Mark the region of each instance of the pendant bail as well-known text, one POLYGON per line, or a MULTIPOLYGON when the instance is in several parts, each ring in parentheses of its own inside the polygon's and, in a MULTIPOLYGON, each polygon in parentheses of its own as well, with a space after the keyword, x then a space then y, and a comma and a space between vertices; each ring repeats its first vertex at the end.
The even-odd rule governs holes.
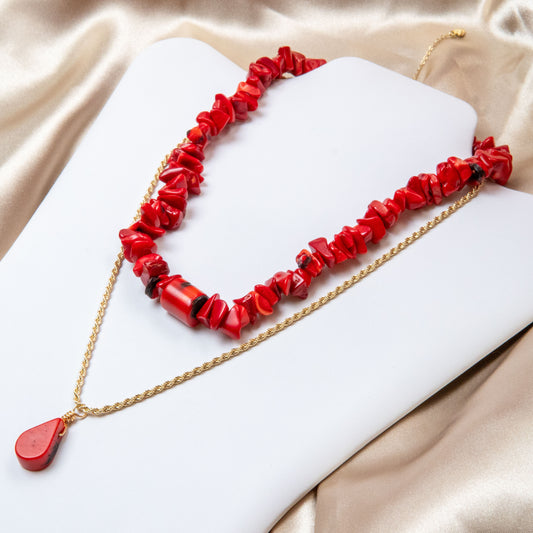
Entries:
POLYGON ((85 418, 89 415, 89 407, 84 404, 80 402, 77 402, 74 408, 64 414, 61 418, 63 420, 65 427, 61 433, 61 437, 65 434, 69 426, 76 422, 85 418))

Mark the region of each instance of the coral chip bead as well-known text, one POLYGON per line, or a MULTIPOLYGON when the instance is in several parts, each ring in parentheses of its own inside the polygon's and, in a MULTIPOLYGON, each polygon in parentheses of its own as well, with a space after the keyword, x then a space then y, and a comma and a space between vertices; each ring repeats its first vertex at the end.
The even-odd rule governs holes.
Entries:
POLYGON ((230 96, 231 103, 234 110, 236 119, 242 121, 246 120, 248 117, 248 106, 245 100, 241 99, 238 95, 230 96))
POLYGON ((129 229, 143 233, 149 236, 153 239, 157 239, 165 234, 165 230, 163 228, 150 225, 145 222, 141 219, 132 224, 129 229))
POLYGON ((314 253, 318 254, 327 266, 331 269, 335 264, 335 257, 332 251, 329 249, 328 244, 326 239, 322 237, 313 240, 309 242, 309 246, 314 253))
POLYGON ((273 290, 265 284, 265 285, 261 284, 257 284, 254 288, 255 292, 259 294, 268 301, 270 305, 274 305, 280 301, 280 295, 273 290))
POLYGON ((267 57, 262 57, 255 62, 267 68, 271 73, 272 74, 272 78, 279 78, 281 75, 280 69, 272 59, 267 57))
POLYGON ((197 320, 210 329, 216 330, 229 311, 227 303, 219 298, 219 294, 213 294, 204 304, 197 314, 197 320))
POLYGON ((219 327, 222 332, 234 339, 240 339, 241 329, 249 323, 249 318, 246 309, 242 306, 237 304, 232 307, 219 327))
POLYGON ((196 315, 208 299, 207 295, 202 292, 185 280, 180 276, 176 276, 173 280, 164 287, 160 295, 160 302, 163 308, 173 316, 189 326, 194 327, 198 322, 196 315))
POLYGON ((261 95, 265 92, 265 88, 262 82, 257 75, 249 75, 246 81, 249 85, 251 85, 255 87, 259 90, 261 95))
POLYGON ((447 163, 441 163, 437 166, 436 170, 436 174, 438 178, 441 185, 441 190, 445 197, 448 197, 459 189, 461 185, 461 180, 459 174, 455 168, 450 163, 446 162, 447 163))
POLYGON ((291 72, 292 72, 294 66, 291 49, 287 46, 283 46, 278 49, 278 54, 284 61, 286 71, 291 72))
POLYGON ((292 52, 292 57, 294 66, 291 72, 294 76, 298 76, 304 73, 304 67, 305 59, 306 59, 304 55, 298 52, 292 52))
POLYGON ((267 315, 272 314, 273 310, 272 304, 264 297, 259 293, 254 291, 255 306, 258 312, 262 315, 267 315))
POLYGON ((268 88, 271 84, 273 80, 272 72, 265 66, 261 64, 256 62, 257 63, 251 63, 249 67, 248 76, 255 75, 260 79, 263 84, 265 88, 268 88))
POLYGON ((226 113, 229 117, 229 122, 231 123, 235 122, 236 116, 235 118, 235 113, 232 105, 229 99, 224 95, 219 93, 215 95, 215 102, 212 109, 219 109, 226 113))
POLYGON ((160 255, 156 254, 149 254, 138 259, 133 267, 133 271, 136 276, 141 278, 142 283, 146 286, 152 277, 160 276, 169 274, 169 269, 168 265, 160 255))
POLYGON ((512 157, 507 146, 501 146, 496 148, 491 148, 479 155, 480 161, 488 167, 487 177, 488 177, 500 185, 506 185, 512 171, 512 157))
POLYGON ((386 229, 380 217, 376 216, 372 216, 361 219, 357 219, 357 222, 361 225, 368 226, 371 230, 371 239, 373 243, 377 243, 384 237, 386 233, 386 229))
POLYGON ((291 281, 290 294, 301 299, 307 298, 308 294, 308 286, 305 279, 301 274, 301 269, 297 269, 297 271, 291 273, 291 281))
POLYGON ((145 234, 129 229, 122 229, 119 233, 119 237, 122 243, 125 259, 130 262, 136 262, 140 257, 157 252, 157 247, 152 238, 145 234))
POLYGON ((249 320, 251 324, 255 323, 257 316, 258 310, 256 306, 255 291, 251 291, 242 297, 237 299, 233 299, 234 303, 242 306, 245 308, 248 314, 249 320))
POLYGON ((229 123, 230 119, 229 115, 225 112, 219 109, 214 108, 210 113, 211 118, 217 127, 220 133, 225 126, 229 123))
POLYGON ((200 127, 199 125, 187 131, 187 137, 191 142, 199 145, 203 147, 207 144, 207 137, 203 130, 200 127))
POLYGON ((245 82, 241 82, 238 84, 238 88, 237 92, 242 92, 256 99, 260 98, 262 93, 261 93, 260 89, 256 87, 245 82))
POLYGON ((278 272, 274 274, 273 278, 277 286, 281 293, 285 295, 289 295, 292 279, 292 274, 289 270, 288 272, 278 272))

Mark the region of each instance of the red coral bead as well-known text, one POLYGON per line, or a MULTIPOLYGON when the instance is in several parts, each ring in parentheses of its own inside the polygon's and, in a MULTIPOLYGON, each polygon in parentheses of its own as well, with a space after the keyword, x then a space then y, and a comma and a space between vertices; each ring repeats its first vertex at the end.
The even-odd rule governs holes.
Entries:
POLYGON ((182 174, 183 169, 180 167, 171 167, 169 166, 160 173, 159 177, 160 181, 166 183, 170 181, 180 174, 182 174))
POLYGON ((477 151, 478 150, 487 150, 495 147, 494 138, 490 136, 483 140, 478 140, 474 137, 473 148, 473 152, 477 151))
POLYGON ((40 471, 50 465, 54 458, 63 435, 65 428, 64 422, 61 418, 57 418, 32 428, 22 433, 17 440, 15 446, 15 453, 21 465, 26 469, 32 471, 40 471))
POLYGON ((367 252, 366 239, 365 241, 364 235, 371 235, 371 229, 365 226, 357 226, 353 227, 347 226, 343 226, 343 232, 349 233, 352 237, 358 254, 363 254, 367 252), (369 231, 361 232, 361 228, 365 228, 369 231))
POLYGON ((335 235, 334 242, 338 249, 342 251, 348 258, 355 258, 357 254, 356 246, 352 235, 348 232, 341 231, 340 233, 335 235))
POLYGON ((215 102, 212 109, 219 109, 224 112, 229 116, 229 122, 231 123, 235 122, 236 116, 235 118, 235 113, 232 105, 229 99, 224 95, 219 93, 215 95, 215 102))
POLYGON ((278 286, 273 276, 266 281, 265 281, 264 285, 266 286, 274 292, 278 298, 278 302, 280 298, 281 300, 281 295, 282 293, 278 286))
POLYGON ((234 110, 236 119, 242 121, 246 120, 248 117, 248 106, 246 101, 240 98, 236 95, 230 97, 231 104, 234 110))
POLYGON ((146 224, 157 227, 160 227, 161 224, 157 209, 154 206, 154 201, 156 200, 152 200, 148 203, 141 204, 141 218, 146 224))
POLYGON ((128 229, 122 229, 119 233, 119 237, 122 243, 126 260, 130 262, 134 262, 141 257, 156 252, 157 247, 152 238, 145 234, 128 229))
POLYGON ((332 242, 327 245, 333 254, 335 259, 335 263, 338 264, 343 262, 347 260, 348 256, 334 243, 336 242, 332 242))
POLYGON ((257 284, 254 288, 255 291, 268 301, 270 305, 274 305, 279 302, 280 298, 279 294, 278 294, 265 284, 265 285, 261 284, 257 284))
POLYGON ((284 57, 282 57, 279 54, 272 58, 272 60, 276 65, 278 68, 280 72, 280 77, 287 71, 284 57))
POLYGON ((299 268, 303 270, 313 277, 317 277, 321 272, 324 264, 317 254, 313 254, 307 250, 303 249, 296 257, 296 262, 299 268))
POLYGON ((372 201, 369 205, 369 210, 373 210, 375 214, 381 218, 384 224, 387 229, 394 225, 397 220, 397 216, 386 207, 382 202, 376 201, 372 201))
POLYGON ((185 193, 183 189, 175 189, 168 186, 164 186, 158 193, 158 198, 163 201, 167 204, 176 208, 183 212, 185 212, 187 204, 187 198, 185 193))
POLYGON ((187 137, 191 142, 199 145, 203 147, 207 144, 208 138, 205 131, 199 126, 194 127, 187 132, 187 137))
POLYGON ((169 181, 167 182, 166 187, 167 190, 173 189, 179 191, 180 195, 182 195, 186 200, 188 197, 188 186, 187 177, 190 171, 186 169, 182 169, 179 173, 169 181))
POLYGON ((304 73, 305 57, 304 55, 298 52, 292 52, 293 65, 294 65, 292 72, 293 76, 298 76, 304 73))
POLYGON ((200 161, 195 157, 181 150, 176 153, 177 157, 175 160, 169 161, 169 166, 174 167, 180 166, 188 169, 196 173, 200 174, 204 168, 200 161))
POLYGON ((257 310, 255 295, 255 291, 251 291, 244 296, 240 298, 232 300, 234 303, 243 306, 247 311, 250 323, 253 324, 255 323, 257 316, 258 308, 257 310))
POLYGON ((329 249, 327 241, 325 238, 321 237, 313 240, 308 243, 311 249, 314 253, 319 254, 326 265, 331 269, 335 264, 335 257, 332 251, 329 249))
POLYGON ((327 60, 321 59, 316 59, 306 58, 304 61, 303 70, 304 74, 311 71, 325 64, 327 60))
POLYGON ((431 175, 423 173, 418 175, 419 183, 423 194, 425 199, 426 205, 433 205, 433 197, 431 193, 429 181, 431 175))
POLYGON ((399 189, 395 192, 393 200, 399 207, 402 212, 406 209, 406 197, 405 190, 406 189, 403 188, 399 189))
POLYGON ((280 291, 286 296, 290 293, 290 289, 292 280, 292 271, 286 272, 277 272, 273 277, 280 291))
POLYGON ((214 302, 211 312, 210 317, 210 329, 219 329, 220 325, 224 320, 229 312, 229 306, 223 299, 219 299, 214 302))
POLYGON ((158 203, 161 209, 164 214, 165 219, 162 218, 161 222, 161 226, 167 230, 171 230, 179 228, 184 217, 184 212, 178 208, 174 207, 162 200, 158 200, 158 203))
POLYGON ((291 72, 294 68, 294 64, 291 50, 289 46, 283 46, 278 49, 278 55, 283 58, 285 66, 285 68, 287 72, 291 72))
POLYGON ((227 303, 219 298, 219 294, 215 294, 208 299, 197 314, 196 316, 197 320, 210 329, 216 330, 229 311, 227 303))
POLYGON ((255 306, 258 312, 262 315, 268 315, 272 314, 273 310, 272 304, 267 299, 257 292, 253 291, 255 302, 255 306))
POLYGON ((271 70, 265 66, 259 63, 250 63, 248 75, 256 75, 267 89, 270 86, 273 80, 273 76, 271 70))
POLYGON ((202 125, 207 126, 209 133, 211 137, 218 135, 219 130, 212 118, 209 112, 203 111, 197 115, 196 120, 199 126, 202 125))
POLYGON ((512 157, 507 146, 502 146, 495 148, 491 148, 483 152, 476 152, 476 155, 489 169, 486 176, 501 185, 505 185, 510 177, 512 170, 512 157))
POLYGON ((361 225, 368 226, 371 230, 371 239, 373 243, 377 243, 384 237, 386 233, 386 229, 380 217, 375 216, 358 219, 357 222, 361 225))
POLYGON ((202 324, 210 329, 210 316, 214 302, 219 299, 219 294, 217 293, 208 298, 196 315, 196 319, 202 324))
POLYGON ((291 273, 291 279, 290 294, 301 299, 307 298, 308 294, 308 286, 305 279, 301 273, 301 269, 297 269, 297 271, 291 273))
POLYGON ((262 57, 257 60, 256 63, 262 65, 268 69, 271 73, 273 79, 278 78, 280 77, 281 73, 278 66, 277 66, 271 58, 266 57, 262 57))
POLYGON ((210 113, 211 118, 217 127, 220 133, 229 122, 230 119, 227 113, 219 109, 214 108, 210 113))
POLYGON ((433 200, 436 205, 439 205, 442 201, 442 193, 440 183, 436 175, 434 174, 429 174, 429 185, 433 200))
POLYGON ((157 239, 165 234, 165 230, 163 228, 155 226, 148 224, 141 219, 137 221, 129 227, 129 229, 143 233, 149 236, 153 239, 157 239))
POLYGON ((159 177, 163 176, 162 181, 166 182, 172 188, 184 188, 183 181, 181 180, 185 179, 187 191, 196 194, 200 194, 200 184, 203 179, 200 175, 184 167, 178 167, 176 168, 170 168, 165 170, 159 177))
POLYGON ((261 95, 266 91, 265 87, 259 77, 255 75, 249 75, 247 78, 246 82, 250 85, 255 87, 259 90, 261 95))
POLYGON ((219 327, 220 330, 232 338, 236 339, 240 339, 241 329, 249 323, 249 318, 245 308, 242 306, 237 304, 232 307, 219 327))
POLYGON ((387 198, 383 203, 391 213, 392 212, 396 218, 396 222, 398 220, 402 212, 402 211, 398 205, 393 199, 387 198))
MULTIPOLYGON (((411 210, 415 210, 424 207, 426 204, 426 199, 423 193, 423 191, 419 192, 409 188, 403 188, 404 195, 407 209, 411 210)), ((395 198, 396 201, 396 195, 395 198)))
POLYGON ((235 95, 237 97, 241 100, 245 101, 246 102, 248 111, 254 111, 257 109, 258 105, 258 100, 244 92, 240 91, 237 91, 235 95))
POLYGON ((246 94, 255 99, 259 99, 261 96, 261 91, 256 87, 245 82, 239 82, 237 92, 242 92, 246 94))
POLYGON ((447 162, 453 166, 457 172, 460 178, 461 183, 460 184, 460 189, 472 175, 472 171, 469 164, 461 158, 455 157, 448 157, 447 162))
POLYGON ((180 150, 196 158, 197 160, 202 161, 206 158, 202 148, 198 145, 193 143, 184 143, 180 145, 179 149, 175 149, 172 153, 180 150))
POLYGON ((160 295, 160 302, 163 308, 173 316, 193 328, 198 322, 196 315, 208 299, 207 295, 189 283, 180 276, 177 276, 164 287, 160 295))
POLYGON ((149 254, 138 259, 133 267, 133 271, 136 276, 141 278, 142 283, 146 286, 151 278, 169 274, 169 268, 167 264, 159 254, 149 254))
POLYGON ((460 188, 461 184, 461 180, 459 175, 455 168, 447 162, 445 163, 441 163, 437 166, 436 170, 436 174, 438 178, 441 185, 441 189, 445 197, 449 196, 455 192, 460 188))

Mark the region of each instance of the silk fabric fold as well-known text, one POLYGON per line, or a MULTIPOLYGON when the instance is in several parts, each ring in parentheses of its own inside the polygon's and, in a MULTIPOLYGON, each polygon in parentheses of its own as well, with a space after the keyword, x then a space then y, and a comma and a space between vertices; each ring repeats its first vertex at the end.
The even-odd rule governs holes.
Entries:
MULTIPOLYGON (((428 45, 441 34, 459 26, 467 29, 466 39, 441 43, 420 76, 420 80, 472 104, 479 116, 477 137, 493 136, 512 147, 515 171, 507 186, 533 194, 533 5, 527 1, 416 1, 336 2, 332 1, 192 2, 121 1, 111 2, 18 2, 13 0, 0 3, 0 134, 0 257, 5 254, 48 191, 133 58, 152 42, 171 37, 193 37, 206 42, 243 67, 261 55, 271 55, 285 43, 311 57, 359 56, 411 77, 428 45)), ((273 531, 283 533, 370 531, 420 532, 437 531, 533 531, 533 395, 533 331, 523 332, 373 441, 330 476, 282 518, 273 531)), ((395 142, 384 134, 383 142, 395 142)))

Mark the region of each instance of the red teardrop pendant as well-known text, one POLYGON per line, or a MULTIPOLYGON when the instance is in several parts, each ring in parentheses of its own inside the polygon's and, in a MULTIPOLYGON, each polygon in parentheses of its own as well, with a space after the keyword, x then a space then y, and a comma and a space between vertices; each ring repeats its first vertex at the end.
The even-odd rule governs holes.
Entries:
POLYGON ((64 421, 60 418, 56 418, 28 430, 22 433, 17 440, 15 446, 15 452, 20 463, 25 469, 32 471, 38 471, 43 469, 50 465, 54 458, 63 435, 65 428, 64 421))

